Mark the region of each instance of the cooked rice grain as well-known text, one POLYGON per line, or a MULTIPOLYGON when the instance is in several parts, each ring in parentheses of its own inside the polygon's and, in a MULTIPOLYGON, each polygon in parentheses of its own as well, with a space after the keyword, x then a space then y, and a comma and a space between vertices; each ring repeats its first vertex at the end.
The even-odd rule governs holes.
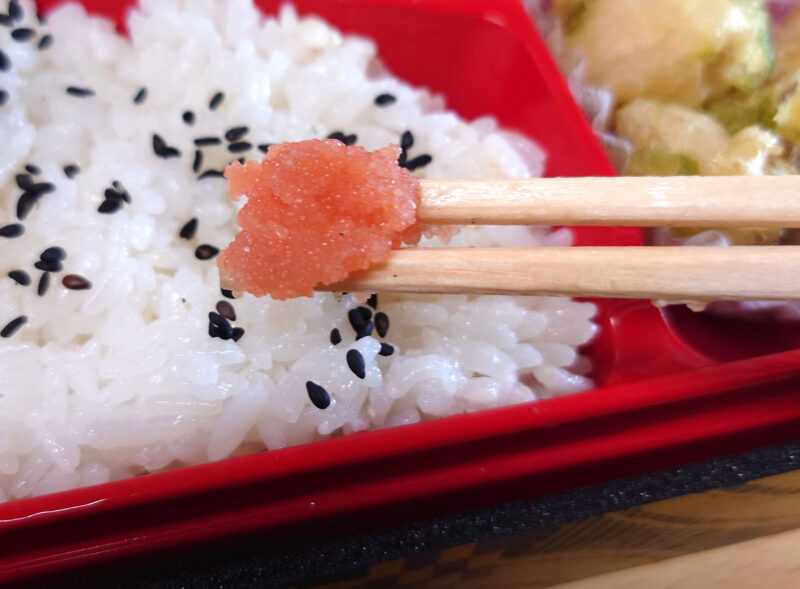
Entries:
MULTIPOLYGON (((317 19, 301 19, 288 7, 277 18, 263 19, 249 0, 211 1, 144 0, 129 18, 130 41, 117 35, 111 22, 89 17, 77 4, 58 6, 40 26, 32 2, 22 2, 24 17, 15 28, 30 28, 53 39, 59 51, 38 51, 35 43, 16 42, 9 27, 0 28, 4 106, 0 112, 0 227, 24 218, 25 234, 3 241, 0 260, 0 322, 7 336, 0 343, 0 500, 26 497, 269 448, 273 449, 331 436, 574 392, 590 387, 574 349, 594 335, 593 305, 554 298, 380 294, 374 324, 360 313, 357 332, 349 325, 348 311, 359 307, 354 297, 323 293, 284 302, 240 296, 230 319, 213 312, 221 294, 213 254, 235 236, 235 209, 219 176, 232 157, 218 139, 246 126, 248 142, 264 153, 272 143, 339 134, 371 150, 405 138, 408 167, 427 178, 516 177, 541 174, 542 151, 526 143, 527 162, 516 148, 521 139, 501 133, 489 117, 468 123, 439 108, 440 99, 386 75, 374 78, 375 45, 364 39, 344 36, 317 19), (41 252, 56 243, 67 252, 62 274, 28 274, 41 252), (15 176, 35 161, 43 183, 17 187, 15 176), (195 149, 202 150, 203 172, 192 171, 195 149)), ((452 240, 454 245, 563 245, 570 241, 565 230, 487 227, 466 229, 452 240)))

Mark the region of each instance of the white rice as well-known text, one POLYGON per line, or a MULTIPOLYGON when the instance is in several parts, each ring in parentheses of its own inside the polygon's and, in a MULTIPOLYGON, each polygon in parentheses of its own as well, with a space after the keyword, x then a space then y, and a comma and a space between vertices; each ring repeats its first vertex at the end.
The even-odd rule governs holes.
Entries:
MULTIPOLYGON (((575 350, 594 335, 593 306, 556 298, 476 296, 379 296, 379 307, 392 321, 385 340, 397 349, 390 357, 377 356, 381 338, 369 337, 356 341, 345 314, 358 302, 328 294, 280 302, 246 296, 232 302, 245 335, 237 342, 208 337, 208 314, 221 298, 215 262, 195 259, 194 248, 203 242, 223 248, 235 235, 234 209, 221 178, 197 180, 191 168, 196 136, 221 136, 228 127, 245 124, 253 145, 326 136, 336 130, 357 134, 359 144, 375 150, 411 129, 416 140, 410 156, 429 152, 434 161, 416 172, 430 178, 519 177, 542 172, 543 153, 529 143, 520 152, 518 139, 499 132, 489 117, 468 123, 441 108, 441 100, 380 72, 371 41, 341 35, 318 19, 300 19, 289 7, 276 19, 263 19, 248 0, 222 2, 145 0, 129 20, 130 41, 116 35, 111 23, 90 17, 77 5, 63 5, 38 26, 31 2, 23 2, 26 23, 41 32, 31 42, 12 41, 9 27, 0 27, 0 47, 13 64, 0 78, 9 100, 0 109, 0 226, 16 221, 16 177, 28 163, 42 168, 35 180, 55 183, 23 222, 25 234, 0 242, 0 327, 22 314, 29 322, 0 344, 0 500, 15 499, 354 432, 588 389, 587 363, 575 350), (67 257, 44 297, 35 294, 40 272, 32 267, 42 250, 54 244, 66 249, 67 257), (96 212, 104 193, 116 178, 126 187, 133 201, 111 215, 96 212), (329 390, 334 401, 324 411, 312 405, 304 387, 310 379, 329 390), (344 354, 353 347, 364 353, 367 375, 361 381, 348 369, 344 354), (181 157, 162 159, 152 152, 153 132, 183 152, 181 157), (68 291, 60 283, 66 273, 85 275, 94 285, 90 290, 68 291), (199 219, 198 235, 190 242, 178 237, 179 228, 193 216, 199 219), (34 283, 23 288, 5 275, 14 268, 27 271, 34 283), (373 98, 386 92, 398 97, 394 105, 377 108, 373 98), (96 95, 82 98, 66 94, 66 86, 91 88, 96 95), (36 43, 45 31, 55 37, 52 48, 37 52, 36 43), (207 108, 210 97, 221 89, 226 96, 216 111, 207 108), (74 162, 82 171, 70 181, 61 168, 74 162), (328 337, 333 326, 341 330, 343 342, 332 347, 328 337), (138 106, 131 100, 141 86, 148 89, 147 99, 138 106), (197 116, 193 126, 184 123, 180 114, 190 108, 197 116)), ((571 236, 564 230, 489 227, 464 230, 454 244, 567 244, 571 236)), ((221 169, 233 156, 222 146, 204 148, 204 169, 221 169)), ((261 157, 255 148, 246 157, 261 157)))

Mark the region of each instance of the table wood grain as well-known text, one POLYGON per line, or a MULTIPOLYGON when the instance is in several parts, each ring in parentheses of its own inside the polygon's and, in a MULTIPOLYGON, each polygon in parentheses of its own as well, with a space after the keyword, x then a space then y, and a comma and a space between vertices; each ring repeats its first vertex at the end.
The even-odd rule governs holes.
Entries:
POLYGON ((565 524, 530 530, 504 537, 448 548, 429 554, 376 564, 365 577, 324 585, 325 589, 349 589, 357 587, 386 587, 531 588, 580 589, 622 587, 723 587, 730 589, 760 586, 751 584, 759 580, 763 587, 800 587, 800 474, 800 470, 752 481, 741 485, 672 498, 565 524))

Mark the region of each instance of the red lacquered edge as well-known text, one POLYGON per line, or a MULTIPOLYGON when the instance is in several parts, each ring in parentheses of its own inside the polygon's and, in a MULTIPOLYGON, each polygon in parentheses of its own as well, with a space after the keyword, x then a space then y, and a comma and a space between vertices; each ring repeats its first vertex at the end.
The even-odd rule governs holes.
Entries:
POLYGON ((363 432, 344 437, 315 442, 311 453, 306 445, 225 460, 225 476, 213 476, 223 463, 209 463, 61 493, 6 503, 0 506, 0 532, 27 526, 81 516, 83 511, 98 513, 120 507, 181 497, 188 492, 206 492, 263 480, 336 467, 408 453, 598 417, 614 418, 617 414, 716 394, 720 392, 779 380, 800 374, 800 350, 787 352, 692 370, 678 374, 602 388, 575 395, 462 415, 390 429, 363 432))
MULTIPOLYGON (((175 484, 182 476, 195 494, 218 490, 216 508, 187 516, 177 503, 169 511, 152 504, 144 508, 157 511, 159 518, 140 528, 137 520, 108 516, 104 533, 76 543, 68 536, 54 535, 46 545, 25 553, 0 554, 0 580, 10 580, 89 562, 122 557, 269 527, 284 526, 375 507, 429 499, 469 489, 530 479, 541 485, 537 492, 525 491, 525 497, 571 485, 576 476, 588 483, 593 479, 573 471, 617 461, 606 473, 630 474, 684 461, 683 447, 705 443, 749 430, 800 424, 800 405, 795 400, 800 383, 800 350, 713 367, 639 383, 631 383, 583 394, 582 413, 578 416, 565 398, 549 400, 517 412, 510 408, 491 411, 493 419, 484 421, 478 415, 404 427, 403 445, 394 452, 414 462, 417 468, 359 469, 356 477, 352 466, 387 454, 370 451, 368 443, 355 444, 351 441, 374 442, 386 432, 371 432, 316 444, 316 461, 307 456, 301 466, 277 459, 277 453, 265 454, 260 462, 251 457, 228 461, 225 481, 208 481, 209 464, 148 477, 164 489, 162 500, 183 498, 183 484, 175 484), (236 502, 236 489, 248 482, 267 484, 270 479, 290 479, 293 474, 304 474, 310 468, 324 468, 323 485, 309 484, 293 494, 272 499, 267 492, 255 502, 236 502), (427 455, 438 451, 438 460, 431 466, 417 459, 419 450, 427 455), (481 454, 479 447, 499 443, 503 450, 481 454), (624 459, 655 453, 652 461, 624 459), (715 410, 709 414, 698 400, 702 398, 715 410), (463 431, 464 422, 472 422, 468 432, 463 431), (356 452, 344 457, 347 446, 356 452), (504 443, 516 437, 521 443, 504 443), (218 506, 221 496, 230 500, 218 506)), ((23 531, 48 536, 46 526, 23 531)))

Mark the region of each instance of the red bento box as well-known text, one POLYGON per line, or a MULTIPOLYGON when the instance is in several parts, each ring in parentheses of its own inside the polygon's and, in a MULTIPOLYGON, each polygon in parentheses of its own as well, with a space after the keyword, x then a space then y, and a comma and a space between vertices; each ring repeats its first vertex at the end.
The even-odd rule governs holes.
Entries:
MULTIPOLYGON (((602 331, 588 351, 595 364, 596 389, 576 395, 371 432, 0 505, 0 583, 106 561, 257 532, 269 538, 293 536, 336 523, 341 531, 358 531, 549 493, 799 437, 800 425, 800 340, 797 327, 726 323, 677 310, 664 314, 644 301, 598 301, 602 331)), ((377 41, 381 57, 395 75, 445 94, 449 106, 468 118, 491 113, 505 126, 535 138, 549 152, 547 176, 600 176, 614 173, 518 0, 294 0, 301 14, 317 13, 346 32, 366 34, 377 41)), ((638 229, 577 228, 577 245, 641 245, 638 229)), ((128 1, 84 0, 88 10, 120 20, 128 1)), ((276 12, 280 0, 259 0, 266 13, 276 12)), ((38 6, 45 12, 58 1, 42 0, 38 6)))

